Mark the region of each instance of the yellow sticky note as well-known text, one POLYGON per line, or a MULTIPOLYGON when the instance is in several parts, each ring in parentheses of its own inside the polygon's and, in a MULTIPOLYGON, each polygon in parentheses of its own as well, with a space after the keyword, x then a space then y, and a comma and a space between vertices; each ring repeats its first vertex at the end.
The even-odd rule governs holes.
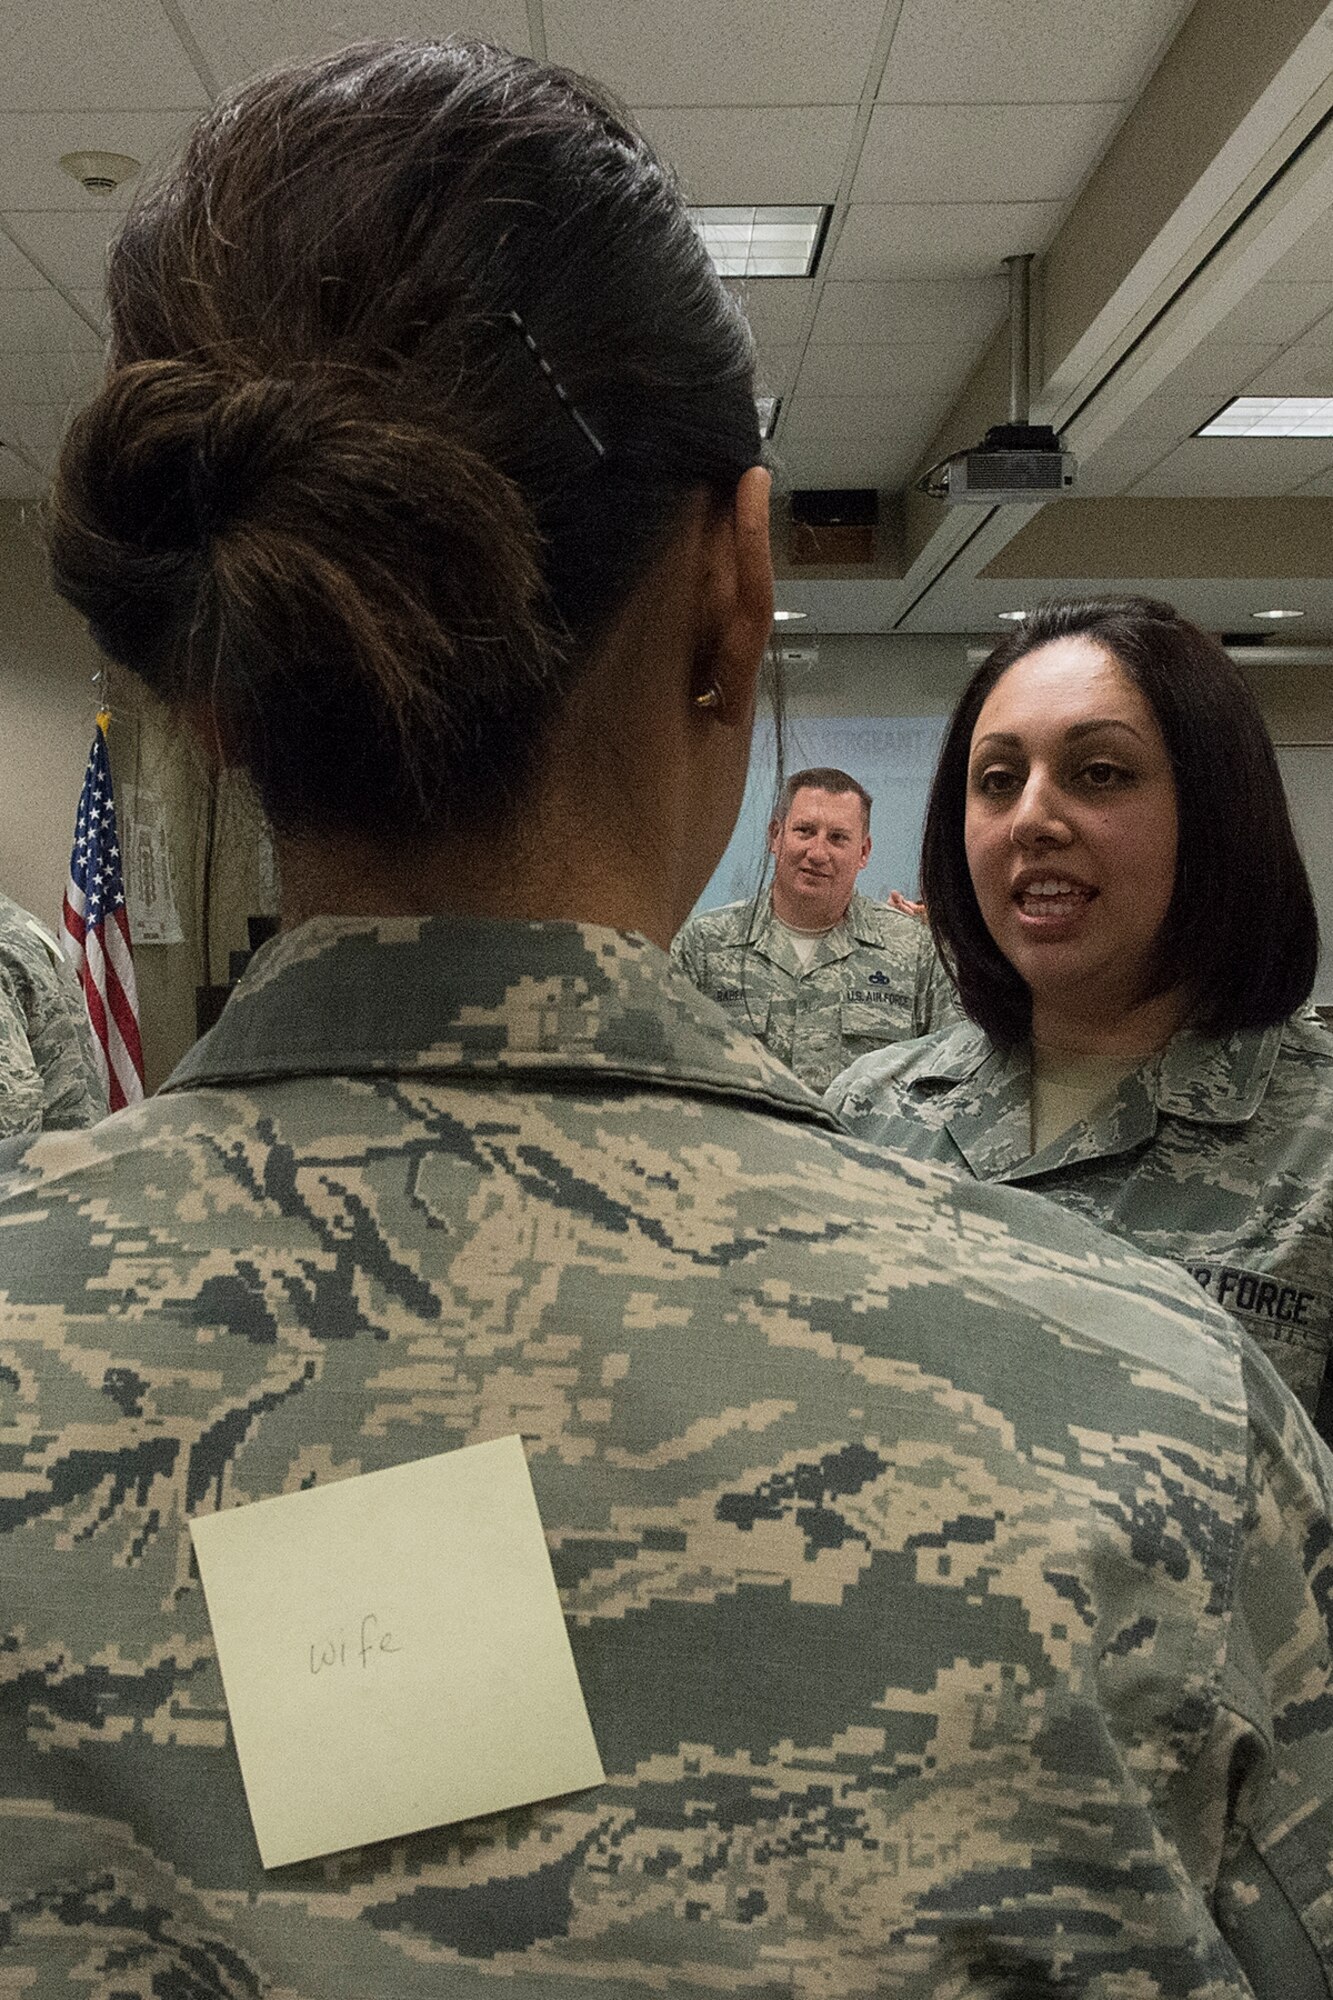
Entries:
POLYGON ((196 1519, 192 1530, 252 1821, 265 1868, 513 1807, 598 1784, 604 1775, 571 1652, 522 1443, 513 1436, 196 1519))

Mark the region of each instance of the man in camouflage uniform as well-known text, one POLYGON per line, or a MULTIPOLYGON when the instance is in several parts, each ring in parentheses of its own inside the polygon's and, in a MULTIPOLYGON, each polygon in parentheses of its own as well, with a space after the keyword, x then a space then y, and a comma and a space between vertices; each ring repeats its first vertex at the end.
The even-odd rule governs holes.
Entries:
POLYGON ((1030 1140, 1030 1059, 1026 1047, 1002 1052, 973 1024, 864 1059, 829 1090, 828 1101, 860 1137, 923 1160, 935 1160, 983 1180, 1023 1186, 1147 1251, 1177 1261, 1253 1335, 1328 1437, 1333 1417, 1333 1384, 1328 1367, 1333 1325, 1333 1035, 1306 1015, 1220 1039, 1179 1031, 1162 1054, 1133 1069, 1092 1113, 1033 1155, 1030 1140))
POLYGON ((90 1029, 82 998, 56 943, 30 914, 6 897, 0 895, 0 1137, 88 1125, 107 1115, 106 1093, 97 1069, 90 1029))
POLYGON ((1333 1665, 1326 1611, 1333 1589, 1328 1457, 1262 1357, 1182 1272, 1114 1244, 1054 1207, 867 1148, 637 938, 569 923, 315 918, 263 948, 222 1019, 158 1098, 85 1133, 6 1147, 0 1186, 0 1385, 6 1446, 0 1506, 0 1989, 37 2000, 71 1995, 409 1996, 1073 1996, 1232 2000, 1327 1993, 1333 1968, 1333 1665), (190 1517, 518 1431, 524 1440, 607 1782, 585 1793, 265 1874, 256 1853, 188 1528, 190 1517))
POLYGON ((835 768, 798 771, 787 781, 768 835, 775 866, 770 891, 761 898, 699 913, 683 926, 672 947, 673 964, 813 1089, 822 1091, 857 1056, 960 1018, 926 925, 898 908, 875 903, 854 892, 855 879, 870 857, 870 796, 854 778, 835 768))

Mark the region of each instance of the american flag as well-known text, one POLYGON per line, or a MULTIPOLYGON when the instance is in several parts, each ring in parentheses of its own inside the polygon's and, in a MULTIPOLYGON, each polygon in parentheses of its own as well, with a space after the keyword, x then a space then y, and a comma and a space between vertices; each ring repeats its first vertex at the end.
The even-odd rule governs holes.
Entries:
POLYGON ((62 910, 62 944, 78 976, 94 1034, 97 1057, 113 1112, 144 1097, 144 1071, 131 940, 127 915, 106 734, 109 712, 99 714, 78 808, 69 879, 62 910))

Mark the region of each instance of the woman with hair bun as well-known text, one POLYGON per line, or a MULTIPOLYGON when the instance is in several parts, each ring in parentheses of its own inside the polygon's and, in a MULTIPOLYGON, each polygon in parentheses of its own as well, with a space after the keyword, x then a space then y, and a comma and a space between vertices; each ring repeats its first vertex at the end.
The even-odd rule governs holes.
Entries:
POLYGON ((1045 604, 989 655, 963 694, 946 735, 927 812, 922 884, 936 938, 974 1025, 860 1060, 835 1081, 828 1098, 861 1137, 1049 1197, 1144 1250, 1176 1260, 1253 1335, 1329 1437, 1333 1421, 1333 1036, 1305 1012, 1319 959, 1318 921, 1271 743, 1250 689, 1221 646, 1161 602, 1106 599, 1045 604))
MULTIPOLYGON (((159 1097, 88 1132, 11 1147, 0 1175, 0 1562, 0 1987, 25 1994, 601 1995, 1278 1994, 1326 1981, 1333 1808, 1330 1471, 1299 1410, 1191 1281, 1038 1204, 875 1154, 667 965, 665 948, 717 863, 739 807, 772 600, 748 330, 707 260, 670 173, 594 85, 479 44, 376 43, 259 80, 205 117, 180 163, 131 215, 110 262, 111 354, 104 387, 68 433, 49 514, 55 580, 111 655, 155 690, 212 756, 247 770, 276 834, 284 925, 159 1097), (517 1434, 522 1437, 606 1782, 579 1792, 265 1871, 257 1853, 189 1528, 228 1510, 517 1434)), ((426 1675, 427 1728, 458 1729, 426 1675)), ((268 1775, 318 1790, 321 1770, 268 1775)))

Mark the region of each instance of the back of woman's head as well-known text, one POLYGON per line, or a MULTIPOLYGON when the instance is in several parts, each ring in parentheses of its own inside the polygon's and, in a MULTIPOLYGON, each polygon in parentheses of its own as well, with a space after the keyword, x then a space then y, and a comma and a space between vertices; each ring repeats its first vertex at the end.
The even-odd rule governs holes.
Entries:
POLYGON ((1137 598, 1050 601, 1037 607, 981 664, 959 700, 946 734, 927 807, 921 879, 932 929, 966 1011, 999 1043, 1014 1044, 1029 1033, 1032 1012, 1028 989, 986 930, 968 870, 964 833, 971 745, 978 718, 993 687, 1023 658, 1057 639, 1084 638, 1111 656, 1142 693, 1161 731, 1175 783, 1178 829, 1175 889, 1157 940, 1152 992, 1184 989, 1193 995, 1192 1024, 1215 1035, 1276 1024, 1308 999, 1319 960, 1319 928, 1313 897, 1295 837, 1274 750, 1253 693, 1220 644, 1162 602, 1137 598))
POLYGON ((104 389, 68 431, 48 516, 55 586, 86 616, 99 643, 167 701, 212 727, 227 759, 249 769, 270 818, 285 831, 402 833, 508 821, 517 813, 559 703, 700 488, 726 496, 760 455, 749 332, 700 245, 673 178, 614 104, 580 79, 482 44, 373 43, 253 82, 201 122, 180 164, 132 211, 109 264, 111 355, 104 389))

